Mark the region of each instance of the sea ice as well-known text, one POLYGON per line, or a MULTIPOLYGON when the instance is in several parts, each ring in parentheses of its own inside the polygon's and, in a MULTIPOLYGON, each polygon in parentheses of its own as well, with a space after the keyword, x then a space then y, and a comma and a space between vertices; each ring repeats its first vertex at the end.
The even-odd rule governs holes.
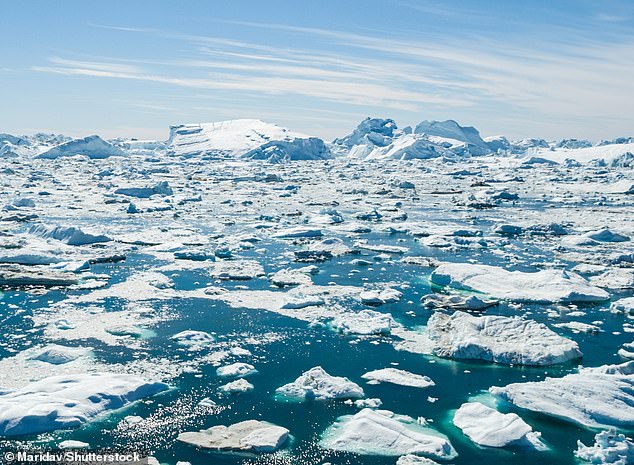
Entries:
POLYGON ((284 445, 289 436, 289 431, 285 428, 264 421, 248 420, 228 426, 218 425, 199 432, 187 432, 179 434, 177 439, 182 442, 202 448, 223 452, 274 452, 284 445))
POLYGON ((407 371, 394 368, 386 368, 368 372, 361 376, 362 378, 371 381, 369 382, 388 383, 409 387, 424 388, 436 385, 431 378, 426 376, 412 373, 407 371))
POLYGON ((347 378, 329 375, 322 367, 314 367, 304 373, 293 382, 280 387, 275 391, 284 398, 299 400, 314 399, 318 400, 337 399, 356 399, 364 397, 364 392, 361 387, 347 378))

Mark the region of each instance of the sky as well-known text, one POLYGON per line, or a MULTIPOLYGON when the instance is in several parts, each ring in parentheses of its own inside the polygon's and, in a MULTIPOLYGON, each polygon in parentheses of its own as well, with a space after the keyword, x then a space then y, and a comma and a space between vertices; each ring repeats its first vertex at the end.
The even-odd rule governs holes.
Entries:
POLYGON ((78 137, 96 133, 104 137, 168 138, 169 125, 254 117, 328 140, 348 134, 366 116, 393 118, 401 128, 425 120, 454 119, 463 125, 474 126, 485 136, 502 134, 514 139, 527 137, 604 139, 634 135, 634 1, 630 0, 435 0, 280 0, 184 1, 144 0, 124 1, 26 0, 3 2, 0 18, 0 132, 19 134, 54 132, 78 137))

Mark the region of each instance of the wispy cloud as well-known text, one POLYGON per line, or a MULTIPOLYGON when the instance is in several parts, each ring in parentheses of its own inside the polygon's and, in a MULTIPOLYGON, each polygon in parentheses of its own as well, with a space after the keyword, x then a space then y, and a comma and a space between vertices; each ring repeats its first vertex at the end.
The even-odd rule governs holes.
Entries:
MULTIPOLYGON (((548 40, 530 44, 502 38, 473 37, 442 40, 432 34, 417 39, 381 36, 319 28, 280 24, 231 21, 236 27, 258 29, 305 38, 301 43, 328 43, 318 50, 252 42, 230 38, 175 33, 135 27, 94 25, 115 31, 147 33, 187 44, 186 58, 167 57, 158 60, 147 57, 128 58, 78 59, 51 57, 47 63, 32 67, 33 71, 72 76, 133 80, 205 91, 238 93, 242 95, 302 96, 317 100, 371 108, 379 107, 413 113, 442 108, 454 108, 457 115, 462 109, 497 106, 527 119, 533 116, 590 122, 634 111, 634 102, 627 97, 634 91, 631 79, 634 65, 623 57, 634 56, 634 37, 623 37, 617 42, 593 38, 574 43, 548 40)), ((441 8, 427 5, 430 14, 444 14, 441 8)))

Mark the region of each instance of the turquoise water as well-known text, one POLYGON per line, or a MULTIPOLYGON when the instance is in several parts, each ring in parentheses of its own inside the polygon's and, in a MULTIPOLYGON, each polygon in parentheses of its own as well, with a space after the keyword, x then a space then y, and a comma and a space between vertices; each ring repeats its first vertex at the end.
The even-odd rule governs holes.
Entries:
MULTIPOLYGON (((138 402, 74 431, 55 432, 37 437, 0 442, 2 448, 13 448, 19 444, 51 444, 67 438, 87 442, 93 447, 131 447, 150 451, 161 462, 189 461, 193 464, 316 464, 327 462, 334 464, 395 464, 395 457, 364 457, 321 450, 317 444, 320 435, 337 417, 358 412, 356 408, 339 401, 294 403, 274 401, 274 389, 293 380, 309 368, 320 365, 333 375, 346 376, 364 387, 367 398, 378 397, 383 401, 383 408, 402 414, 429 419, 430 426, 449 437, 459 455, 452 463, 479 465, 502 463, 512 465, 542 463, 573 464, 577 439, 590 444, 596 432, 503 405, 501 411, 515 411, 539 432, 550 450, 541 452, 515 448, 498 449, 477 447, 451 424, 452 411, 491 386, 542 379, 546 376, 560 376, 575 370, 577 363, 553 367, 511 367, 475 362, 460 362, 396 351, 387 339, 346 337, 322 328, 312 328, 306 323, 265 311, 230 308, 225 303, 199 299, 175 299, 150 303, 157 311, 167 308, 174 317, 150 327, 141 349, 123 346, 112 347, 91 338, 66 344, 94 347, 95 359, 104 363, 126 363, 139 358, 152 360, 167 359, 174 364, 182 363, 200 355, 177 346, 169 337, 182 330, 195 329, 215 334, 219 343, 252 337, 261 344, 240 343, 254 354, 247 361, 257 367, 258 373, 248 379, 256 386, 252 392, 228 397, 218 397, 216 389, 227 381, 216 377, 214 365, 204 365, 196 373, 183 373, 169 383, 174 388, 147 401, 138 402), (255 457, 209 454, 175 441, 177 433, 237 422, 248 419, 261 419, 289 428, 294 439, 282 453, 255 457), (393 366, 431 377, 437 384, 425 390, 389 385, 366 385, 360 377, 366 371, 393 366), (120 425, 121 418, 136 414, 145 419, 129 429, 120 425), (196 405, 205 397, 214 398, 218 407, 206 410, 196 405), (428 396, 439 399, 433 403, 427 401, 428 396)), ((360 256, 344 256, 319 265, 320 273, 314 277, 315 284, 359 285, 364 282, 406 282, 410 285, 400 302, 374 309, 390 313, 408 328, 424 325, 430 313, 418 304, 419 297, 430 292, 428 277, 431 269, 397 263, 376 263, 371 270, 360 268, 352 274, 351 258, 371 259, 375 254, 363 252, 360 256)), ((53 290, 42 294, 7 291, 0 295, 0 358, 8 357, 42 341, 41 330, 33 330, 29 315, 66 297, 66 291, 53 290)), ((623 317, 600 311, 606 304, 582 307, 588 314, 574 321, 604 321, 600 334, 560 333, 577 341, 584 354, 582 363, 587 366, 622 362, 615 353, 619 345, 632 339, 625 334, 612 334, 622 330, 623 317)), ((412 255, 431 255, 447 261, 464 261, 475 258, 479 263, 504 264, 503 258, 485 250, 476 252, 469 250, 456 254, 425 248, 410 237, 395 235, 387 236, 374 237, 378 243, 408 246, 412 255)), ((92 271, 111 274, 113 282, 122 281, 139 270, 158 265, 158 259, 140 254, 130 254, 124 263, 93 266, 92 271)), ((280 254, 289 248, 276 243, 257 244, 267 249, 265 255, 246 250, 241 257, 263 260, 266 273, 288 266, 298 267, 304 264, 282 264, 280 254)), ((176 289, 187 290, 215 284, 206 272, 193 270, 167 273, 176 282, 176 289)), ((526 305, 523 312, 538 321, 553 323, 546 315, 547 305, 526 305)), ((261 278, 249 281, 221 283, 223 287, 247 286, 251 289, 269 289, 268 280, 261 278)), ((104 305, 107 311, 119 311, 124 304, 117 299, 108 299, 104 305)), ((502 305, 487 312, 515 316, 518 311, 502 305)), ((523 244, 526 256, 535 258, 537 250, 523 244)), ((354 309, 365 308, 360 303, 346 302, 354 309)), ((553 258, 542 253, 544 262, 553 258)), ((68 291, 74 295, 89 291, 68 291)), ((569 321, 564 316, 556 322, 569 321)))

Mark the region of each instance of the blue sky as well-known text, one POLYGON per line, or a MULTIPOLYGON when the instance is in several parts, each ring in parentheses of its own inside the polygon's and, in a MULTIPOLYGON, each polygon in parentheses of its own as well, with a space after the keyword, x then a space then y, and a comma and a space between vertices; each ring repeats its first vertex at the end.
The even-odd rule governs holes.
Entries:
POLYGON ((594 140, 634 134, 634 2, 630 0, 497 1, 357 0, 182 1, 35 1, 5 2, 0 19, 0 99, 0 132, 25 133, 52 131, 78 136, 96 133, 109 137, 167 138, 169 124, 255 117, 328 139, 348 133, 364 116, 393 117, 401 127, 426 119, 453 119, 478 128, 483 135, 504 134, 511 137, 586 137, 594 140))

